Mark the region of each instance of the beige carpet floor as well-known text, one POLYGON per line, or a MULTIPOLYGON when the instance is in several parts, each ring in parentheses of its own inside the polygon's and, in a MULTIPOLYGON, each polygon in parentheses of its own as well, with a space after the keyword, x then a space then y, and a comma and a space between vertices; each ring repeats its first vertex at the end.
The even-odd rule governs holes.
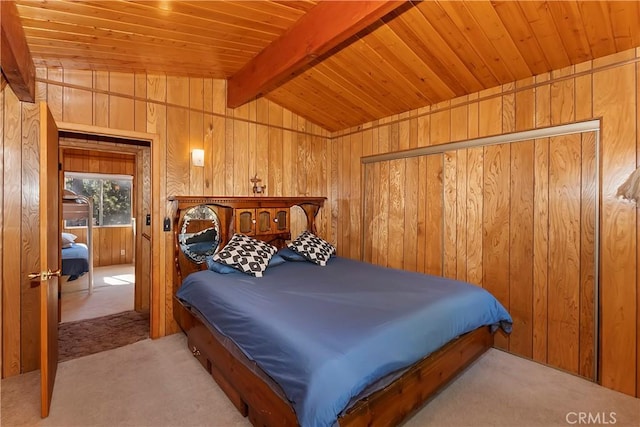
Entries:
POLYGON ((61 309, 62 322, 69 322, 99 317, 134 309, 135 271, 134 265, 123 264, 119 265, 99 267, 94 268, 94 290, 91 296, 87 291, 89 275, 85 274, 78 279, 70 282, 63 281, 61 285, 62 294, 61 309))
MULTIPOLYGON (((157 340, 144 340, 124 347, 60 363, 49 419, 39 419, 39 378, 36 372, 2 380, 0 423, 4 426, 18 426, 101 427, 126 426, 147 427, 172 426, 249 427, 249 421, 241 417, 187 349, 185 335, 177 334, 157 340)), ((601 387, 576 377, 497 350, 490 350, 409 420, 405 426, 470 427, 500 426, 545 427, 576 425, 579 412, 589 413, 607 423, 589 425, 640 426, 640 400, 601 387)))

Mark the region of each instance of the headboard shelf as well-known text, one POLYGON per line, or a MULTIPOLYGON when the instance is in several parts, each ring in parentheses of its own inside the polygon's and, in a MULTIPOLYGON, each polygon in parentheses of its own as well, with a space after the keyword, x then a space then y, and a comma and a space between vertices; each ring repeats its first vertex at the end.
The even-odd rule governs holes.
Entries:
MULTIPOLYGON (((291 239, 290 226, 290 208, 298 206, 305 212, 307 223, 306 230, 316 233, 315 217, 325 201, 326 197, 253 197, 231 196, 172 196, 167 199, 174 204, 175 212, 173 220, 175 261, 174 282, 174 294, 179 288, 184 278, 190 273, 206 268, 206 264, 202 262, 203 256, 194 256, 187 248, 191 245, 201 248, 203 243, 196 241, 204 234, 202 230, 196 230, 191 226, 200 222, 219 229, 207 234, 215 236, 218 249, 222 248, 236 232, 248 235, 281 248, 291 239), (214 219, 202 220, 206 215, 211 215, 214 219)), ((212 253, 216 248, 211 248, 212 253)))
POLYGON ((272 208, 308 205, 322 207, 326 199, 325 197, 253 197, 231 196, 219 197, 221 196, 172 196, 167 199, 177 203, 184 208, 188 205, 195 205, 202 204, 223 206, 235 209, 268 207, 272 208))

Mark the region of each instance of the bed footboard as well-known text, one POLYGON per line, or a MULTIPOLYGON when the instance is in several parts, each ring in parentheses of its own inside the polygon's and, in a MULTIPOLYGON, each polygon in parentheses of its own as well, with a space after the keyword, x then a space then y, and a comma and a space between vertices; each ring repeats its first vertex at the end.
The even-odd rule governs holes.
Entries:
MULTIPOLYGON (((493 335, 488 327, 482 327, 460 337, 414 365, 400 377, 386 387, 358 402, 346 413, 339 418, 340 427, 389 426, 398 425, 417 410, 431 397, 444 387, 493 345, 493 335)), ((209 329, 197 316, 175 299, 174 312, 176 319, 187 335, 189 349, 218 384, 241 414, 248 417, 254 426, 267 427, 285 427, 298 425, 296 415, 289 403, 279 396, 259 377, 218 341, 209 329)))
POLYGON ((206 369, 242 415, 248 417, 254 426, 261 426, 286 427, 298 425, 296 416, 289 403, 280 398, 269 386, 217 340, 209 329, 200 319, 181 304, 178 300, 174 299, 174 313, 180 325, 186 333, 189 347, 192 353, 206 369))
POLYGON ((458 338, 413 366, 399 378, 383 389, 376 392, 355 404, 349 411, 340 418, 340 427, 379 426, 393 426, 399 424, 421 407, 426 401, 449 383, 462 371, 493 346, 494 339, 489 327, 481 327, 458 338))

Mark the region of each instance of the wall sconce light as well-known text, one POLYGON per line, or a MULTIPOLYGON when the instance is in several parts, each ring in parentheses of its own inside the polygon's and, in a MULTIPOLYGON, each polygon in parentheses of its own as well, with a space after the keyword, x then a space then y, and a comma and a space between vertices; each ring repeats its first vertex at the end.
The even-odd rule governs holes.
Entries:
POLYGON ((193 166, 202 167, 204 166, 204 150, 202 149, 195 149, 191 151, 192 164, 193 166))
POLYGON ((640 206, 640 167, 633 171, 624 183, 618 188, 617 192, 617 196, 618 196, 625 200, 629 200, 635 202, 637 206, 640 206))

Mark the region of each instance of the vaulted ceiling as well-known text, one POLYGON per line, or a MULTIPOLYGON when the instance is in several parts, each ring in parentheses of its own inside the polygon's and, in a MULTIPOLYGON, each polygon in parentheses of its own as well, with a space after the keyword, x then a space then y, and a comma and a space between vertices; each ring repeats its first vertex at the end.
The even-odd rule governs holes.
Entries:
MULTIPOLYGON (((628 49, 640 46, 640 2, 636 1, 419 1, 406 2, 320 56, 309 58, 305 65, 265 92, 263 96, 333 132, 345 128, 628 49)), ((134 72, 150 72, 231 79, 270 45, 285 37, 295 23, 317 6, 318 1, 56 1, 18 0, 17 6, 35 66, 134 72)), ((320 29, 308 28, 311 35, 320 29)))

